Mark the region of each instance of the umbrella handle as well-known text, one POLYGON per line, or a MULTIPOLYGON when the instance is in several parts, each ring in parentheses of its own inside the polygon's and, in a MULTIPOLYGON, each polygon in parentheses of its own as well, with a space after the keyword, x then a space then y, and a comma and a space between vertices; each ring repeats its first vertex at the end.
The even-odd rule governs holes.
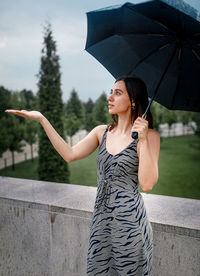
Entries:
POLYGON ((138 137, 138 133, 136 132, 132 132, 131 136, 133 139, 137 139, 138 137))
MULTIPOLYGON (((138 132, 132 132, 131 137, 134 139, 138 139, 138 132)), ((150 106, 149 104, 145 112, 142 116, 142 118, 146 119, 147 115, 146 115, 148 110, 150 106)))

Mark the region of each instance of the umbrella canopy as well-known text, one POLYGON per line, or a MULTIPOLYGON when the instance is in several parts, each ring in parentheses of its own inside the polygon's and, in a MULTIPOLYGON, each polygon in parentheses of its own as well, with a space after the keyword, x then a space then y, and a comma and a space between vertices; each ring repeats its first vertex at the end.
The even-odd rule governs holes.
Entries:
POLYGON ((86 46, 86 50, 93 56, 116 78, 123 75, 131 75, 139 77, 145 81, 148 91, 150 97, 169 109, 195 111, 200 111, 200 24, 197 11, 181 0, 177 1, 163 0, 155 0, 138 4, 126 3, 124 5, 105 8, 87 13, 88 27, 88 32, 86 46), (166 3, 173 2, 173 6, 166 3))

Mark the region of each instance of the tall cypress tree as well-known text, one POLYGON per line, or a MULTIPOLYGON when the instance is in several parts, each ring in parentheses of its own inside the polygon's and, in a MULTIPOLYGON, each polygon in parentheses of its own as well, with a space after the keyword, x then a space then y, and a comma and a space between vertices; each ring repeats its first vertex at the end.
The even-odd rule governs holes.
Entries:
MULTIPOLYGON (((62 137, 64 137, 64 130, 62 118, 63 107, 61 87, 61 77, 59 61, 59 57, 56 51, 56 43, 54 39, 52 34, 51 25, 48 23, 45 28, 44 37, 44 46, 42 50, 41 62, 39 74, 39 80, 38 84, 39 88, 38 94, 39 106, 40 112, 50 121, 53 126, 62 137)), ((39 140, 39 154, 38 173, 40 180, 52 181, 57 182, 69 182, 69 172, 68 165, 59 155, 54 149, 44 131, 45 130, 40 129, 39 140)))

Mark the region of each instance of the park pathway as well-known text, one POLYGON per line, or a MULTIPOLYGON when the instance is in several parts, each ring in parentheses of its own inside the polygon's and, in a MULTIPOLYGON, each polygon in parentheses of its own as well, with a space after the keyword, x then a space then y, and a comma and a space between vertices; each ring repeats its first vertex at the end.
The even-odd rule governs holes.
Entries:
MULTIPOLYGON (((30 160, 31 158, 31 149, 30 145, 23 141, 24 146, 22 148, 23 151, 19 153, 20 152, 14 152, 15 160, 15 164, 22 162, 26 160, 30 160)), ((4 168, 12 165, 12 155, 11 151, 7 150, 7 151, 3 153, 2 157, 0 159, 0 169, 2 169, 4 168)), ((38 144, 34 144, 33 147, 33 158, 37 157, 38 155, 38 144)))

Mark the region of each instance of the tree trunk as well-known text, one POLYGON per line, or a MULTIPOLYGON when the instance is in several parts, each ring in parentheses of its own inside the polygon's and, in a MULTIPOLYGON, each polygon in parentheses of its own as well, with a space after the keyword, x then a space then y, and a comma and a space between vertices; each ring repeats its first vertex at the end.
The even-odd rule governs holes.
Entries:
POLYGON ((30 144, 31 150, 31 159, 33 163, 33 144, 32 143, 30 144))
POLYGON ((14 151, 12 151, 12 170, 15 170, 15 164, 14 151))
POLYGON ((70 136, 70 145, 72 148, 72 136, 70 136))

